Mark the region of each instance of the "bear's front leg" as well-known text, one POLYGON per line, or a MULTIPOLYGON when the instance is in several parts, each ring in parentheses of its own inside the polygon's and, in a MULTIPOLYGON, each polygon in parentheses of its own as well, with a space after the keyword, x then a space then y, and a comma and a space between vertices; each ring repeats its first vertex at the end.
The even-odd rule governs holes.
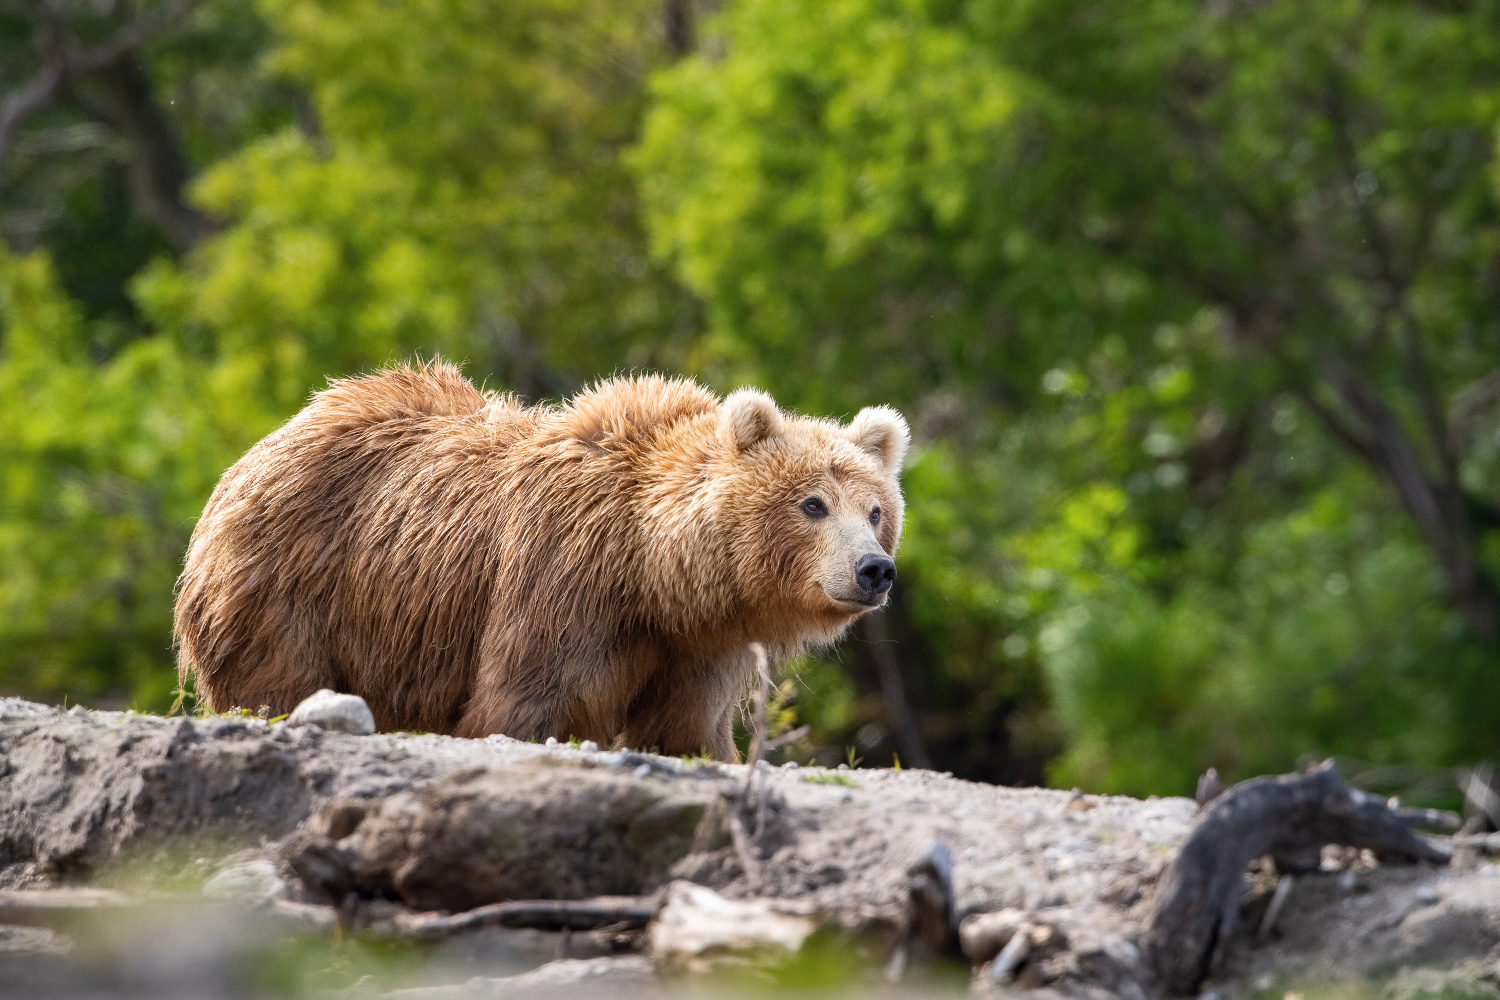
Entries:
POLYGON ((502 734, 522 741, 539 742, 558 734, 560 717, 558 693, 545 687, 523 683, 507 688, 503 685, 479 685, 452 732, 457 737, 480 738, 494 734, 502 734))
POLYGON ((541 741, 552 735, 564 740, 571 734, 559 733, 567 691, 573 678, 567 666, 570 651, 549 636, 528 632, 523 625, 527 618, 513 611, 485 632, 480 645, 470 695, 452 735, 474 739, 498 733, 525 741, 541 741))
POLYGON ((703 753, 721 762, 738 762, 738 754, 733 741, 733 714, 746 692, 753 665, 748 650, 740 650, 728 656, 707 662, 679 660, 665 664, 651 677, 629 707, 621 742, 627 748, 655 751, 667 756, 695 756, 703 753))

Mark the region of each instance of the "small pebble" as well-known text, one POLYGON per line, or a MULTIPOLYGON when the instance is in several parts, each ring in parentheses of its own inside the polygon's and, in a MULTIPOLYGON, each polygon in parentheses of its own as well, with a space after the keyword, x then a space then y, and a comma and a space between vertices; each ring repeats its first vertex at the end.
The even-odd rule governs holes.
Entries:
POLYGON ((558 740, 554 737, 549 736, 545 741, 544 745, 548 748, 554 748, 558 746, 558 740))
POLYGON ((763 759, 756 761, 756 769, 762 771, 767 771, 771 769, 771 765, 763 759))
POLYGON ((837 770, 846 771, 850 769, 848 763, 842 763, 838 765, 837 770))
POLYGON ((598 752, 599 748, 597 742, 590 740, 585 740, 580 743, 580 748, 583 752, 592 753, 598 752))
POLYGON ((69 715, 77 717, 86 715, 87 711, 82 705, 74 705, 68 712, 69 715))
POLYGON ((800 765, 797 761, 786 761, 782 766, 786 769, 798 769, 800 765))
POLYGON ((1433 886, 1421 886, 1416 890, 1415 897, 1418 901, 1424 904, 1433 904, 1439 901, 1439 893, 1433 886))
POLYGON ((632 775, 637 778, 645 778, 650 776, 652 770, 649 764, 641 764, 633 770, 632 775))
POLYGON ((852 791, 844 790, 840 796, 840 800, 845 803, 852 802, 854 796, 853 795, 852 791))
POLYGON ((286 720, 288 726, 294 728, 318 729, 342 732, 358 735, 369 735, 375 731, 375 722, 372 712, 364 699, 356 695, 335 692, 330 689, 321 689, 297 705, 286 720))

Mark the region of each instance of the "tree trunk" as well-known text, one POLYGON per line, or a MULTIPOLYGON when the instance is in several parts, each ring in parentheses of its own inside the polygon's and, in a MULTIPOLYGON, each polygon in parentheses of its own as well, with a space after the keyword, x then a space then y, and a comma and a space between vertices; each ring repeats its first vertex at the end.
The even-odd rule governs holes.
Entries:
POLYGON ((210 218, 184 202, 183 193, 191 171, 174 128, 153 95, 149 81, 137 61, 128 57, 74 81, 74 88, 84 109, 127 141, 132 153, 127 169, 131 196, 137 212, 157 226, 179 253, 185 253, 216 228, 210 218))
POLYGON ((1454 468, 1447 462, 1439 477, 1430 476, 1417 448, 1401 426, 1398 417, 1370 384, 1343 366, 1329 363, 1324 366, 1324 379, 1359 425, 1358 431, 1348 428, 1335 413, 1314 405, 1314 411, 1334 436, 1361 457, 1396 492, 1443 571, 1451 603, 1474 632, 1489 640, 1500 634, 1500 598, 1479 557, 1480 535, 1454 468))

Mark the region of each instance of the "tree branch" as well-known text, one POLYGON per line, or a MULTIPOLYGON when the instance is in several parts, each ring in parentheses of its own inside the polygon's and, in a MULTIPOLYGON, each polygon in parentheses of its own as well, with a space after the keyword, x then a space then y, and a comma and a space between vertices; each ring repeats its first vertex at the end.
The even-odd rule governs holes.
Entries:
POLYGON ((159 228, 179 253, 188 251, 216 228, 210 218, 184 202, 183 191, 190 177, 190 167, 172 125, 154 96, 149 80, 134 58, 123 58, 104 68, 78 77, 73 88, 79 102, 90 115, 105 124, 129 143, 133 154, 127 165, 130 192, 135 209, 159 228))
POLYGON ((0 104, 0 164, 3 164, 10 140, 14 132, 25 119, 50 104, 66 76, 66 62, 60 55, 61 47, 55 25, 45 20, 37 23, 34 39, 34 45, 42 59, 43 65, 26 84, 6 96, 0 104))
POLYGON ((1378 470, 1381 465, 1372 445, 1335 410, 1321 402, 1309 387, 1303 385, 1296 389, 1296 396, 1314 415, 1330 435, 1342 445, 1372 467, 1378 470))
POLYGON ((1387 337, 1393 316, 1401 325, 1404 359, 1402 378, 1417 397, 1429 437, 1447 486, 1457 482, 1457 459, 1451 447, 1451 436, 1430 374, 1417 323, 1406 306, 1407 293, 1423 258, 1434 223, 1433 213, 1424 205, 1411 248, 1411 259, 1404 268, 1398 265, 1391 237, 1373 210, 1370 197, 1359 193, 1360 167, 1357 150, 1350 134, 1348 116, 1338 76, 1331 78, 1326 109, 1345 182, 1351 192, 1359 223, 1372 252, 1377 284, 1381 290, 1376 331, 1387 337))
POLYGON ((0 105, 0 165, 4 160, 12 137, 26 118, 48 106, 56 97, 63 84, 80 75, 100 71, 114 66, 125 56, 191 11, 202 0, 175 0, 156 7, 121 27, 106 41, 88 46, 78 44, 43 4, 33 4, 34 44, 42 65, 28 82, 4 98, 0 105))
POLYGON ((1394 487, 1427 545, 1433 550, 1443 569, 1451 597, 1472 628, 1482 635, 1492 638, 1500 627, 1500 611, 1492 585, 1479 562, 1473 521, 1462 491, 1455 482, 1434 483, 1425 472, 1419 455, 1400 425, 1399 419, 1374 388, 1332 355, 1325 355, 1317 365, 1321 376, 1365 427, 1365 433, 1351 440, 1364 440, 1369 447, 1359 454, 1394 487))
POLYGON ((910 710, 900 669, 892 650, 882 614, 869 614, 863 619, 866 636, 876 668, 886 714, 901 752, 910 766, 923 769, 931 769, 931 760, 926 751, 910 710))

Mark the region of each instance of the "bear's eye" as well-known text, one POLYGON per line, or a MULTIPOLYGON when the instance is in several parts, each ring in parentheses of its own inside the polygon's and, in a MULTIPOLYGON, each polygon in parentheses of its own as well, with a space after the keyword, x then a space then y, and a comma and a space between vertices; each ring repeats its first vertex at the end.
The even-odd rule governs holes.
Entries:
POLYGON ((828 510, 824 501, 817 497, 809 497, 802 502, 801 507, 802 511, 810 518, 817 519, 827 516, 828 510))
POLYGON ((872 526, 878 526, 880 522, 881 514, 880 508, 878 507, 873 508, 869 516, 869 520, 872 526))

